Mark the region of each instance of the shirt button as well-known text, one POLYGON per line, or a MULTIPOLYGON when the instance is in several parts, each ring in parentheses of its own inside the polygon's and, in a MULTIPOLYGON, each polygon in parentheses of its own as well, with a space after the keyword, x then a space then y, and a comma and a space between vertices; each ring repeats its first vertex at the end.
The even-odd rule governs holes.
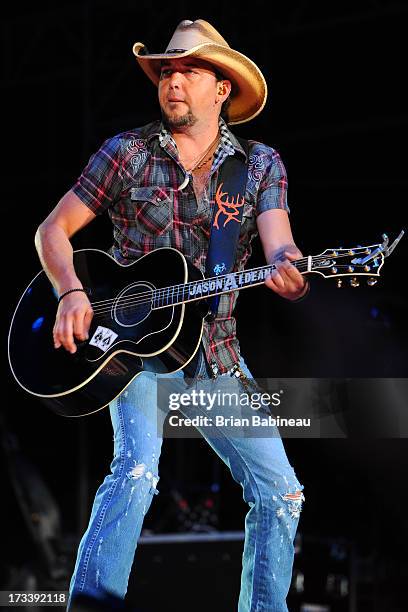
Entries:
POLYGON ((162 200, 162 198, 158 197, 156 199, 157 202, 161 202, 162 200))

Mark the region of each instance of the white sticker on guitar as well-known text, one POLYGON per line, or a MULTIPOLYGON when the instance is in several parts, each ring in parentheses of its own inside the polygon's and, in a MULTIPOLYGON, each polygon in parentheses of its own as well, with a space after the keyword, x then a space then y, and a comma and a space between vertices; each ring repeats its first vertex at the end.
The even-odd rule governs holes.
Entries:
POLYGON ((114 341, 118 336, 116 333, 109 329, 101 326, 98 326, 96 330, 89 343, 91 345, 95 346, 105 352, 107 351, 114 341))

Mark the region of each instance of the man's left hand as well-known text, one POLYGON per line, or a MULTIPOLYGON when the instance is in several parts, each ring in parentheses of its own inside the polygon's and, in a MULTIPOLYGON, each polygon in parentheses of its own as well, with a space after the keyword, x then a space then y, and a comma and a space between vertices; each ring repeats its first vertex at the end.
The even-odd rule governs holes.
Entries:
POLYGON ((307 281, 291 262, 302 257, 302 253, 298 250, 290 251, 285 250, 278 258, 274 259, 273 263, 276 267, 269 276, 265 279, 265 285, 281 296, 289 300, 296 300, 303 296, 307 289, 307 281))

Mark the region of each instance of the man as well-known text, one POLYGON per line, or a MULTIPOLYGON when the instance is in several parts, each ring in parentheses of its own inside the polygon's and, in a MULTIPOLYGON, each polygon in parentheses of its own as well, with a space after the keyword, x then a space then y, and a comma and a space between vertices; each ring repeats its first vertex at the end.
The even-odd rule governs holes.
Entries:
MULTIPOLYGON (((157 247, 169 246, 179 249, 204 272, 219 169, 231 154, 246 160, 246 153, 226 124, 242 123, 256 116, 265 105, 267 90, 263 75, 251 60, 231 48, 209 23, 201 20, 179 24, 164 54, 149 54, 140 42, 132 48, 140 66, 157 87, 162 120, 108 139, 91 159, 80 178, 37 230, 36 243, 42 265, 61 298, 54 327, 54 345, 75 354, 77 341, 86 341, 93 311, 74 269, 70 237, 106 209, 114 226, 114 244, 110 252, 117 261, 125 265, 157 247)), ((142 372, 110 406, 115 446, 111 471, 98 490, 87 529, 81 541, 70 587, 70 605, 80 593, 102 598, 109 594, 124 598, 138 538, 144 517, 157 490, 161 436, 154 433, 157 398, 156 375, 142 372)), ((245 525, 246 532, 239 611, 285 611, 293 561, 293 543, 303 499, 302 487, 287 459, 280 436, 264 438, 228 436, 206 439, 229 467, 235 480, 242 485, 244 498, 250 506, 245 525)), ((242 269, 250 254, 252 239, 258 231, 267 261, 276 263, 277 268, 264 283, 279 295, 295 302, 308 292, 308 284, 290 261, 302 256, 294 242, 288 218, 285 169, 277 153, 268 146, 250 141, 244 210, 233 270, 242 269)), ((205 323, 194 379, 225 378, 233 372, 245 377, 252 376, 241 357, 232 314, 237 298, 237 291, 221 296, 215 320, 205 323)))

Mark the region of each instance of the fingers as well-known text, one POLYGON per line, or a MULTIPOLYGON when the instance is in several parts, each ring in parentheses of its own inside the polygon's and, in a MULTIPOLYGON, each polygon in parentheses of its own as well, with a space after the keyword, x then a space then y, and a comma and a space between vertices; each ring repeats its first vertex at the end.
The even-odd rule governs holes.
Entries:
POLYGON ((88 339, 88 334, 91 321, 93 316, 93 312, 88 299, 79 298, 68 296, 60 303, 53 332, 54 346, 56 349, 62 347, 72 354, 76 352, 77 348, 75 340, 83 341, 88 339))
POLYGON ((84 312, 82 309, 74 312, 73 329, 74 336, 81 341, 85 341, 88 337, 88 332, 89 326, 86 325, 87 310, 84 312))
POLYGON ((75 352, 75 347, 73 339, 73 326, 72 321, 66 317, 61 317, 56 320, 53 332, 54 342, 55 348, 59 348, 62 346, 71 353, 75 352))
POLYGON ((87 340, 89 336, 89 330, 92 319, 94 314, 92 308, 89 308, 86 313, 84 319, 84 330, 85 338, 83 339, 87 340))
POLYGON ((305 284, 305 280, 296 267, 290 262, 299 258, 298 254, 285 251, 284 257, 274 262, 275 267, 270 276, 266 278, 265 283, 268 287, 283 297, 294 299, 302 290, 305 284))

